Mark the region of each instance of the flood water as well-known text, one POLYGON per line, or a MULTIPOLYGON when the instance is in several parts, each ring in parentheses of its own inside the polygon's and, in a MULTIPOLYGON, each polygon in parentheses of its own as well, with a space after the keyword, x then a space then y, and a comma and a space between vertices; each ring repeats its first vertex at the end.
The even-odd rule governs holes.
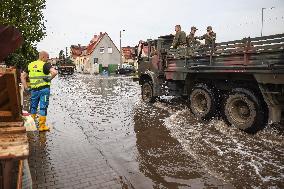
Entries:
POLYGON ((111 166, 122 179, 124 188, 168 188, 172 189, 179 188, 284 188, 284 138, 283 129, 270 126, 254 135, 249 135, 235 128, 229 127, 221 120, 216 119, 209 122, 201 122, 196 120, 185 105, 184 101, 173 98, 165 97, 153 104, 147 104, 141 101, 141 90, 138 82, 133 82, 130 77, 110 77, 75 74, 71 76, 60 76, 54 79, 51 92, 48 123, 54 127, 52 132, 65 133, 75 136, 98 148, 111 166), (66 125, 65 129, 61 129, 60 125, 66 125))

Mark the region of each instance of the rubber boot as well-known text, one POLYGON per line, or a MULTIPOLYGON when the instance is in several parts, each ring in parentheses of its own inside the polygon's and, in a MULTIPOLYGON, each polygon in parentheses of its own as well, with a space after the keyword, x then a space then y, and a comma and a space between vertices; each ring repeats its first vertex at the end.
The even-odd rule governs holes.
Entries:
POLYGON ((31 116, 34 120, 35 122, 36 120, 36 114, 31 114, 31 116))
POLYGON ((40 132, 44 131, 48 131, 49 129, 48 125, 47 127, 46 124, 46 116, 40 116, 39 119, 39 130, 40 132))

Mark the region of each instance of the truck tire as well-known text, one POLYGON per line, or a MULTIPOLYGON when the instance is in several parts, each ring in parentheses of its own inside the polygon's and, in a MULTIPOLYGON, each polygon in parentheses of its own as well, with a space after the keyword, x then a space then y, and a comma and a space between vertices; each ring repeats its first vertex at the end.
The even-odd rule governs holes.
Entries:
POLYGON ((142 100, 146 102, 151 103, 155 101, 155 97, 153 95, 153 87, 151 83, 152 82, 147 81, 145 83, 144 81, 141 88, 142 94, 142 100))
POLYGON ((261 99, 262 98, 257 98, 255 94, 250 90, 243 88, 237 88, 232 90, 232 92, 226 97, 224 102, 223 111, 225 116, 225 120, 231 125, 236 126, 236 127, 249 133, 254 133, 259 130, 265 127, 267 123, 267 109, 261 99))
POLYGON ((191 111, 197 118, 207 120, 211 119, 216 114, 216 110, 218 106, 218 99, 216 93, 214 89, 207 86, 206 84, 201 83, 196 85, 192 88, 189 98, 190 102, 189 104, 191 111))

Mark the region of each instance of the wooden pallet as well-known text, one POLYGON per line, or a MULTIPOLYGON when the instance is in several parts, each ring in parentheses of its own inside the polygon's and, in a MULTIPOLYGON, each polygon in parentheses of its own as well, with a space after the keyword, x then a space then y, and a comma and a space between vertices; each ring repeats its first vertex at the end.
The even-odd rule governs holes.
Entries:
POLYGON ((29 152, 27 136, 25 127, 23 126, 23 122, 0 122, 0 160, 17 159, 24 159, 28 157, 29 152))
POLYGON ((17 162, 19 166, 18 176, 17 181, 17 188, 21 188, 22 162, 22 160, 27 158, 29 154, 29 148, 27 136, 25 126, 24 128, 21 113, 21 109, 20 96, 19 89, 16 76, 16 69, 1 69, 0 72, 0 167, 0 189, 7 189, 12 187, 12 176, 13 162, 17 162))

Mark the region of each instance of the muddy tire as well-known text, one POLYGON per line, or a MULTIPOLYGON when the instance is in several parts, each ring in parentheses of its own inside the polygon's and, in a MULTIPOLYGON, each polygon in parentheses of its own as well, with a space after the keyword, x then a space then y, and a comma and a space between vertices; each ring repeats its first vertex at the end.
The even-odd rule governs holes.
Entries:
POLYGON ((264 128, 267 123, 267 113, 266 109, 267 109, 261 99, 256 96, 253 91, 243 88, 237 88, 232 90, 232 92, 225 98, 224 103, 223 110, 226 121, 231 125, 236 127, 249 133, 254 133, 263 128, 264 128))
POLYGON ((142 100, 149 103, 153 103, 154 102, 156 98, 153 95, 153 86, 151 82, 148 81, 143 83, 141 88, 142 94, 142 100))
POLYGON ((194 87, 193 87, 190 93, 189 98, 189 106, 192 112, 197 118, 201 119, 208 120, 215 116, 217 111, 216 110, 218 106, 218 99, 216 93, 216 92, 213 88, 208 86, 205 84, 198 84, 194 87))

